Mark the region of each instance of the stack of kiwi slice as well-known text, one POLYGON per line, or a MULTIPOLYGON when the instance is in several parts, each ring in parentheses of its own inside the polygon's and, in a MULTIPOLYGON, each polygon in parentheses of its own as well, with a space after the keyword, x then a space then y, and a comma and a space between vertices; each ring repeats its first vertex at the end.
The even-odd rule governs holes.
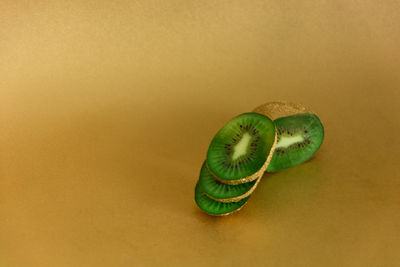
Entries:
POLYGON ((324 136, 324 129, 317 115, 299 104, 280 102, 270 102, 257 107, 253 112, 241 114, 224 125, 217 133, 211 142, 208 150, 206 159, 202 165, 199 178, 195 188, 195 200, 200 209, 209 214, 218 216, 230 214, 242 208, 256 188, 265 172, 275 172, 303 163, 312 157, 321 146, 324 136))

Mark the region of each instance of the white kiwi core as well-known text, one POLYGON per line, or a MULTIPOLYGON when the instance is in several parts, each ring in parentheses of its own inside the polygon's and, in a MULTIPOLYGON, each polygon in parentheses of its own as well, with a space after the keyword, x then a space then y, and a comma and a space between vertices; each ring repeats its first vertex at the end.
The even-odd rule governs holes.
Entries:
POLYGON ((285 148, 290 146, 296 143, 300 143, 304 141, 304 137, 301 135, 297 135, 293 136, 281 136, 279 141, 277 142, 276 147, 276 148, 285 147, 285 148))
POLYGON ((249 145, 252 137, 251 136, 250 134, 246 132, 243 135, 239 142, 235 145, 233 149, 232 160, 235 160, 242 156, 247 154, 249 145))

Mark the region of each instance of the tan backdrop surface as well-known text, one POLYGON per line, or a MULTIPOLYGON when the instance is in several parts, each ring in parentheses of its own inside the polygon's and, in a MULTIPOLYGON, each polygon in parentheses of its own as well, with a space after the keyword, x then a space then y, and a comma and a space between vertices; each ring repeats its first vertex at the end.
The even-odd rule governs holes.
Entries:
POLYGON ((5 267, 180 266, 400 266, 400 138, 400 3, 396 1, 299 1, 295 0, 247 1, 10 1, 0 1, 0 265, 5 267), (222 125, 233 117, 271 99, 300 102, 317 111, 325 126, 326 138, 321 150, 307 163, 278 173, 266 175, 244 209, 230 217, 218 218, 206 216, 195 206, 194 187, 211 138, 222 125))

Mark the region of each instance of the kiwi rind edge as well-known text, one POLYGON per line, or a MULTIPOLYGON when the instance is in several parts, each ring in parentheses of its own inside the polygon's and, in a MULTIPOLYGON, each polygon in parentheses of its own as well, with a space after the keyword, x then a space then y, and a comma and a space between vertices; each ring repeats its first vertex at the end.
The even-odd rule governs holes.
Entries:
POLYGON ((244 194, 236 197, 230 198, 226 198, 222 199, 216 198, 211 196, 205 192, 203 193, 207 196, 212 199, 216 201, 228 203, 231 202, 237 202, 244 198, 245 198, 252 194, 257 187, 262 177, 259 177, 255 184, 244 194))
MULTIPOLYGON (((215 217, 219 217, 226 216, 239 211, 246 205, 250 197, 248 195, 248 199, 243 203, 243 205, 236 209, 232 211, 226 213, 220 214, 215 214, 209 213, 201 208, 200 209, 202 212, 208 215, 215 216, 215 217)), ((200 187, 203 192, 204 193, 205 193, 204 190, 200 187)), ((208 197, 208 196, 206 193, 205 195, 208 197)), ((213 199, 212 199, 212 200, 216 201, 213 199)), ((197 187, 197 184, 196 185, 197 187)))
POLYGON ((227 213, 221 214, 212 214, 207 212, 200 208, 201 211, 206 214, 209 215, 217 217, 220 217, 227 216, 239 211, 247 204, 248 200, 242 205, 242 206, 237 209, 227 213))
POLYGON ((265 162, 261 168, 253 174, 249 176, 245 177, 235 180, 226 180, 219 177, 212 172, 209 167, 207 161, 206 162, 206 166, 208 170, 214 177, 214 178, 223 183, 230 185, 236 185, 244 183, 250 182, 262 176, 267 168, 271 160, 274 153, 277 142, 277 129, 275 125, 275 132, 274 141, 272 145, 268 156, 265 162))
POLYGON ((230 215, 241 210, 247 203, 247 200, 246 203, 245 202, 242 206, 235 210, 227 213, 221 214, 212 214, 207 212, 200 208, 201 211, 206 214, 209 215, 217 217, 221 217, 230 215))

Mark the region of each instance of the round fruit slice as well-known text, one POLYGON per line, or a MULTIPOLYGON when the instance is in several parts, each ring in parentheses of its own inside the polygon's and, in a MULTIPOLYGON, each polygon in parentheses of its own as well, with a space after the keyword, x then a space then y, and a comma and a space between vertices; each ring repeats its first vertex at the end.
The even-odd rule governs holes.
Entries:
POLYGON ((228 215, 235 211, 238 211, 247 201, 249 197, 247 197, 237 202, 223 203, 225 202, 219 202, 208 197, 204 192, 199 183, 197 183, 195 189, 195 200, 199 208, 205 212, 211 215, 216 215, 220 216, 224 215, 228 215))
POLYGON ((210 198, 216 200, 220 202, 236 202, 250 195, 254 191, 258 184, 261 178, 250 182, 236 185, 230 185, 222 183, 218 180, 211 174, 207 168, 204 162, 200 173, 199 183, 205 194, 210 198))
POLYGON ((272 156, 276 138, 275 126, 270 118, 261 114, 255 113, 244 113, 234 118, 230 121, 216 134, 211 143, 207 153, 207 166, 212 175, 217 179, 226 184, 238 184, 250 182, 260 177, 267 167, 272 156))

